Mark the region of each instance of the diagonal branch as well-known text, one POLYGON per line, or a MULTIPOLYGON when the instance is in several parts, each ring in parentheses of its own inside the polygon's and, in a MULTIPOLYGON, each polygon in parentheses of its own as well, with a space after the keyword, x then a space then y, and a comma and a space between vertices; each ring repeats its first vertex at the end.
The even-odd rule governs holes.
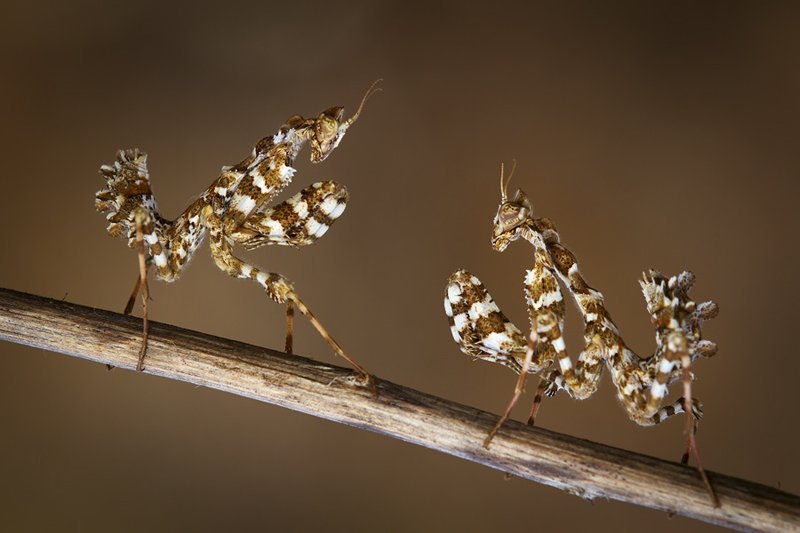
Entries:
MULTIPOLYGON (((164 324, 152 323, 145 372, 230 392, 407 441, 570 492, 586 499, 603 498, 618 500, 739 529, 785 531, 800 528, 800 497, 765 486, 711 472, 709 476, 721 500, 721 508, 713 509, 696 469, 511 421, 502 428, 487 451, 481 445, 497 416, 379 379, 379 397, 375 399, 370 389, 357 386, 352 371, 262 348, 164 324)), ((136 318, 0 288, 0 338, 127 369, 135 368, 141 340, 141 322, 136 318)))

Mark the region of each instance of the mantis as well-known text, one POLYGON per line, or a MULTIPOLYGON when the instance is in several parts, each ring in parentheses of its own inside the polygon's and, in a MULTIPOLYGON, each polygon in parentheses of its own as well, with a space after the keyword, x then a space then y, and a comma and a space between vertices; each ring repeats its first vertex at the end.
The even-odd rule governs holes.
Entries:
POLYGON ((142 293, 143 315, 143 338, 136 369, 143 370, 148 338, 147 302, 149 297, 148 270, 154 264, 158 279, 171 283, 178 279, 208 233, 212 257, 218 267, 231 276, 255 281, 273 301, 287 306, 286 352, 293 353, 293 318, 295 305, 338 355, 350 363, 366 382, 371 382, 371 377, 363 367, 345 353, 300 297, 292 282, 279 273, 265 271, 237 257, 232 250, 236 244, 251 250, 266 245, 299 247, 312 244, 324 235, 345 210, 348 197, 347 188, 333 181, 315 182, 280 204, 270 207, 270 202, 289 185, 295 173, 294 162, 304 145, 309 144, 311 163, 321 163, 337 148, 348 130, 358 119, 368 98, 380 89, 376 80, 367 90, 355 114, 345 120, 343 107, 329 107, 311 119, 293 115, 273 134, 259 140, 250 155, 235 165, 223 167, 219 177, 175 220, 164 219, 158 211, 151 188, 146 155, 137 149, 119 151, 114 164, 102 166, 100 170, 107 185, 96 193, 95 209, 107 214, 109 235, 127 237, 129 246, 138 250, 139 274, 125 312, 131 311, 138 293, 142 293))
POLYGON ((619 399, 631 420, 644 427, 658 424, 676 414, 687 412, 687 449, 681 462, 687 463, 690 452, 715 506, 720 505, 701 463, 695 436, 698 421, 703 417, 702 405, 692 394, 690 367, 697 358, 715 355, 717 345, 701 338, 701 323, 717 315, 718 309, 714 302, 695 303, 688 293, 696 277, 688 271, 669 278, 654 270, 645 273, 640 283, 650 317, 656 331, 657 348, 651 356, 642 359, 625 344, 605 305, 603 295, 586 282, 573 253, 560 242, 560 237, 551 219, 534 216, 531 201, 521 189, 509 198, 507 188, 514 169, 506 179, 501 165, 500 185, 501 201, 493 222, 492 247, 501 253, 515 240, 527 241, 533 248, 533 266, 525 275, 525 294, 531 327, 527 337, 501 311, 481 281, 468 271, 458 270, 451 275, 446 286, 444 305, 453 338, 463 352, 473 358, 501 364, 519 375, 511 401, 483 443, 487 448, 524 391, 527 374, 539 374, 541 378, 528 421, 533 426, 543 396, 553 396, 561 389, 573 398, 583 400, 595 393, 604 366, 608 368, 619 399), (572 295, 584 320, 584 348, 573 365, 562 336, 566 307, 561 285, 572 295), (663 407, 669 384, 682 379, 684 396, 663 407))

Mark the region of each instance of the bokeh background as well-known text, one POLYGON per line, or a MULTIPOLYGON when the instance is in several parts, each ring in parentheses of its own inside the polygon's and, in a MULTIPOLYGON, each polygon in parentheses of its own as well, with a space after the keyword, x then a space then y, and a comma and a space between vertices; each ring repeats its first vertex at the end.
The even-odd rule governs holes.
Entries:
MULTIPOLYGON (((102 183, 96 169, 123 146, 147 150, 157 199, 164 216, 175 216, 216 177, 221 165, 237 162, 292 114, 312 115, 331 105, 354 107, 371 81, 383 76, 385 90, 371 99, 362 118, 328 161, 314 166, 303 153, 291 193, 318 179, 337 179, 352 193, 346 213, 317 245, 302 250, 268 248, 241 255, 290 278, 330 331, 358 361, 383 378, 494 412, 503 410, 516 378, 503 368, 468 360, 451 340, 441 302, 445 280, 459 266, 479 274, 509 317, 525 325, 522 279, 533 258, 528 245, 514 245, 502 256, 492 251, 488 240, 498 199, 499 163, 519 159, 513 184, 529 193, 538 215, 552 217, 591 284, 601 290, 627 341, 642 354, 652 351, 653 337, 636 280, 648 266, 672 273, 688 267, 697 274, 696 298, 717 300, 722 312, 704 331, 721 346, 717 357, 697 364, 696 392, 707 408, 699 437, 707 468, 800 493, 797 415, 797 236, 800 10, 794 2, 621 2, 483 3, 471 8, 460 2, 228 2, 217 3, 4 2, 0 19, 0 152, 3 168, 0 281, 3 286, 107 309, 122 310, 136 275, 136 256, 119 240, 108 238, 92 197, 102 183)), ((708 531, 712 526, 614 502, 590 502, 429 450, 227 394, 4 343, 0 407, 0 528, 9 531, 213 531, 217 530, 460 531, 602 530, 708 531)), ((153 283, 152 319, 280 349, 284 311, 250 282, 231 279, 217 269, 204 246, 177 284, 153 283)), ((607 379, 590 401, 547 400, 538 421, 546 428, 676 461, 684 449, 681 418, 648 430, 629 422, 607 379)), ((300 319, 295 351, 338 365, 326 344, 300 319)), ((580 324, 574 312, 567 331, 573 354, 580 349, 580 324)), ((523 419, 532 400, 530 391, 514 415, 523 419)))

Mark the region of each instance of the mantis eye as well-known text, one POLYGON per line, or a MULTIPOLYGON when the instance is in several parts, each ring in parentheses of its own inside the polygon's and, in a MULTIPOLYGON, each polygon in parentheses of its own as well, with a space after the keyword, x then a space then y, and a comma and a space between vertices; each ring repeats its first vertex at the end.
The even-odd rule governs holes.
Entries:
POLYGON ((322 116, 318 121, 316 127, 316 136, 318 141, 323 142, 333 138, 337 132, 338 128, 337 121, 327 116, 322 116))
POLYGON ((512 204, 506 204, 501 207, 499 215, 499 219, 501 222, 505 222, 516 219, 519 216, 520 207, 512 204))

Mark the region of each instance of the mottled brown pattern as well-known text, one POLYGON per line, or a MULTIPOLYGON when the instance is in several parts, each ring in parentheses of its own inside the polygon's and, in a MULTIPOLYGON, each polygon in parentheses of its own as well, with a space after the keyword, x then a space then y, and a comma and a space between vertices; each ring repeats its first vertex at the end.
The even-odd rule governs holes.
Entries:
MULTIPOLYGON (((618 396, 632 420, 641 425, 655 425, 684 410, 684 398, 661 409, 669 385, 688 371, 686 364, 703 355, 715 353, 717 346, 701 339, 700 322, 716 315, 716 306, 710 301, 697 306, 687 295, 695 277, 687 271, 669 279, 657 272, 648 272, 640 284, 656 331, 657 348, 652 357, 641 358, 627 347, 605 306, 602 294, 588 285, 578 269, 575 256, 561 244, 553 223, 547 218, 533 218, 531 206, 524 192, 518 191, 512 200, 507 199, 505 182, 501 172, 501 202, 494 220, 492 246, 502 252, 513 240, 526 239, 534 248, 535 263, 526 290, 531 326, 539 334, 531 372, 544 372, 531 415, 532 422, 543 392, 550 397, 562 389, 577 400, 587 398, 595 392, 604 364, 610 371, 618 396), (574 366, 566 353, 562 335, 565 306, 555 275, 573 295, 584 318, 584 348, 574 366), (552 370, 546 370, 553 362, 552 370)), ((504 325, 491 319, 502 314, 498 311, 479 319, 476 334, 480 341, 504 325)), ((466 284, 462 297, 465 302, 483 301, 483 288, 466 284)), ((519 396, 522 386, 518 383, 515 395, 505 414, 486 440, 487 445, 519 396)), ((702 417, 701 404, 691 397, 693 419, 702 417)), ((454 315, 464 311, 464 306, 448 300, 454 315)), ((468 353, 482 346, 476 341, 468 353)), ((704 471, 698 467, 711 493, 704 471)), ((693 432, 690 437, 690 448, 694 447, 693 432)), ((455 274, 450 280, 464 278, 455 274)))
POLYGON ((568 276, 569 269, 576 263, 575 258, 573 254, 563 246, 559 244, 554 244, 548 247, 548 250, 554 264, 560 273, 564 276, 568 276))
MULTIPOLYGON (((177 279, 207 232, 210 236, 211 254, 217 266, 231 276, 252 279, 260 284, 273 301, 297 307, 336 351, 367 378, 367 372, 346 355, 299 298, 291 283, 280 274, 264 272, 234 256, 232 248, 237 239, 270 239, 269 232, 265 236, 256 230, 263 229, 252 222, 263 222, 266 205, 291 181, 294 171, 290 166, 305 142, 311 144, 311 162, 321 162, 336 148, 349 127, 356 121, 368 96, 375 92, 373 83, 355 114, 343 121, 341 107, 327 109, 314 118, 307 119, 293 114, 276 134, 262 138, 249 156, 234 166, 223 168, 219 177, 174 222, 163 219, 158 212, 150 188, 145 155, 137 150, 120 151, 114 164, 100 168, 107 187, 96 194, 96 209, 108 213, 108 231, 112 236, 127 235, 130 244, 145 242, 140 253, 141 274, 139 285, 146 287, 147 265, 156 264, 158 278, 168 282, 177 279)), ((283 226, 298 233, 290 239, 293 245, 311 244, 318 236, 304 234, 291 207, 284 203, 273 209, 272 213, 283 226)), ((318 208, 313 198, 309 203, 309 213, 318 208)), ((324 197, 323 193, 315 193, 316 202, 324 197)), ((146 324, 142 356, 146 349, 146 324)), ((332 218, 320 216, 329 224, 332 218)))
POLYGON ((311 244, 317 239, 316 235, 309 234, 306 224, 310 219, 329 227, 334 223, 336 219, 322 212, 322 205, 329 199, 334 199, 338 208, 346 206, 348 195, 345 187, 334 182, 328 181, 314 184, 305 188, 288 200, 266 210, 262 213, 257 213, 248 218, 240 229, 232 234, 235 241, 242 244, 248 249, 254 249, 264 245, 272 244, 296 246, 311 244), (296 213, 294 205, 300 202, 306 202, 308 213, 302 218, 296 213), (278 223, 284 234, 284 237, 270 236, 271 227, 278 223))
POLYGON ((483 337, 487 336, 491 333, 495 332, 499 333, 505 331, 505 325, 507 321, 506 317, 501 312, 496 311, 491 313, 487 316, 482 316, 477 318, 475 328, 482 338, 483 337))
POLYGON ((462 351, 471 357, 501 364, 518 373, 521 371, 521 362, 527 349, 526 341, 520 330, 510 322, 506 316, 499 310, 483 284, 467 271, 458 270, 449 277, 445 298, 448 319, 452 331, 458 334, 458 342, 462 351), (491 348, 489 340, 492 334, 502 334, 505 339, 499 349, 491 348), (460 316, 462 323, 460 328, 456 327, 455 319, 460 316), (450 288, 456 289, 456 295, 450 295, 450 288), (479 313, 476 317, 471 313, 479 313), (475 309, 471 310, 475 304, 475 309))

